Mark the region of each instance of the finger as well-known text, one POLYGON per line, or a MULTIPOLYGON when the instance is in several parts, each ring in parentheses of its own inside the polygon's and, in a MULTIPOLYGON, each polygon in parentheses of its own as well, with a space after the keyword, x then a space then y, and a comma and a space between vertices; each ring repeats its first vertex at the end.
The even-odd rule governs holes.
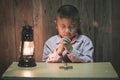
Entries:
POLYGON ((63 41, 69 43, 72 41, 68 38, 63 38, 63 41))
POLYGON ((64 37, 63 40, 65 40, 69 42, 71 42, 70 38, 66 37, 64 37))
POLYGON ((63 41, 63 45, 68 45, 70 43, 63 41))

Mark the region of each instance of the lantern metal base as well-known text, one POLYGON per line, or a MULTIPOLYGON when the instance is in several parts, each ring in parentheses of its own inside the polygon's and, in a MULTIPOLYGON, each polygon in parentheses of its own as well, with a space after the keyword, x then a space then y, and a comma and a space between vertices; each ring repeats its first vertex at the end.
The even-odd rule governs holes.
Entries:
POLYGON ((35 59, 31 57, 23 57, 25 58, 20 58, 18 65, 18 66, 23 67, 32 67, 36 66, 35 59))

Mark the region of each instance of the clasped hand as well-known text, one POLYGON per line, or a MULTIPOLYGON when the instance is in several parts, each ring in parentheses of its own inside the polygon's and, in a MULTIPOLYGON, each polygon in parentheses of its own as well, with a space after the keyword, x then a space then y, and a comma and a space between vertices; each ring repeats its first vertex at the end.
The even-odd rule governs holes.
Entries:
POLYGON ((60 40, 60 45, 58 49, 57 48, 57 53, 60 55, 62 55, 62 53, 65 49, 67 52, 67 53, 71 53, 71 52, 73 48, 71 44, 71 40, 67 37, 65 37, 60 40))

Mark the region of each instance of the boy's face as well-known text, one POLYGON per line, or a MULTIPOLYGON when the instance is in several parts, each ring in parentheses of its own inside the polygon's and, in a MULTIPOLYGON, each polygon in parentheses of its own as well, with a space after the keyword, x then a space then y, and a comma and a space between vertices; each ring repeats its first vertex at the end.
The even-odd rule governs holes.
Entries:
POLYGON ((66 37, 73 38, 77 32, 77 29, 79 25, 77 21, 73 21, 72 19, 64 18, 57 17, 57 18, 56 22, 58 31, 60 36, 62 37, 66 37))

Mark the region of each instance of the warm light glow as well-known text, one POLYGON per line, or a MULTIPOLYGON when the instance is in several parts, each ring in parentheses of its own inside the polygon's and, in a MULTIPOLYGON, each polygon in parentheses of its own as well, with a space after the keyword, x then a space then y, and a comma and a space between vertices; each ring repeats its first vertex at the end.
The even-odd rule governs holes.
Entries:
POLYGON ((34 49, 34 42, 33 41, 29 42, 30 41, 25 41, 24 44, 23 51, 23 55, 33 55, 34 49))
POLYGON ((32 77, 32 75, 30 71, 25 70, 23 73, 23 76, 26 77, 32 77))

